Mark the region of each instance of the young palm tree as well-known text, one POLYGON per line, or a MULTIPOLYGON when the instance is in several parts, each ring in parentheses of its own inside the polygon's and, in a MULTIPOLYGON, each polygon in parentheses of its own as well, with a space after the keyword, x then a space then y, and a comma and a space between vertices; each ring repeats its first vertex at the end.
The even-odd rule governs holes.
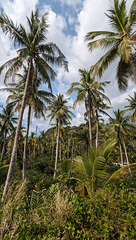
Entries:
POLYGON ((74 116, 74 114, 69 110, 70 106, 66 105, 66 104, 68 101, 68 99, 64 99, 64 95, 59 94, 59 95, 54 96, 54 98, 50 106, 47 107, 47 110, 49 110, 52 112, 46 117, 49 118, 50 118, 50 123, 53 119, 56 123, 56 133, 57 131, 56 138, 56 153, 54 173, 54 179, 56 176, 56 172, 58 159, 58 155, 59 141, 60 131, 61 125, 66 125, 70 123, 69 121, 73 118, 70 116, 74 116))
POLYGON ((78 194, 81 195, 88 195, 92 193, 99 187, 104 183, 109 176, 107 172, 106 173, 107 165, 107 164, 111 157, 111 153, 116 143, 116 141, 108 141, 103 144, 103 145, 98 147, 98 149, 96 149, 90 148, 89 156, 85 155, 82 157, 79 156, 74 159, 74 170, 77 178, 75 179, 78 181, 79 185, 77 189, 78 194))
POLYGON ((96 97, 100 98, 100 96, 106 96, 101 92, 99 91, 103 90, 102 86, 104 86, 110 82, 104 82, 96 81, 92 78, 91 77, 91 71, 86 71, 84 68, 83 70, 79 69, 79 70, 81 77, 80 81, 72 83, 70 88, 67 93, 70 94, 74 92, 75 91, 77 92, 77 96, 74 104, 74 108, 78 103, 84 102, 88 117, 89 123, 89 129, 90 143, 92 147, 92 116, 94 113, 93 103, 94 103, 96 97))
POLYGON ((104 48, 108 50, 100 59, 94 66, 94 73, 101 77, 103 73, 107 68, 112 61, 119 57, 120 59, 117 70, 117 76, 118 86, 120 90, 126 90, 127 86, 128 78, 129 73, 133 74, 136 83, 136 64, 135 55, 133 52, 134 48, 134 44, 136 43, 135 29, 134 29, 136 22, 136 0, 134 0, 128 13, 126 9, 126 0, 114 0, 114 7, 109 10, 109 14, 105 14, 109 19, 113 31, 94 31, 87 34, 85 38, 88 43, 88 49, 91 51, 96 48, 104 48))
POLYGON ((134 92, 134 97, 128 96, 130 97, 126 99, 129 101, 129 105, 127 106, 124 107, 127 108, 128 111, 131 111, 129 115, 129 119, 133 122, 135 122, 136 120, 136 92, 134 92))
POLYGON ((18 143, 19 134, 20 130, 25 106, 27 97, 27 93, 30 81, 30 77, 32 66, 35 69, 33 78, 36 79, 37 73, 38 71, 44 81, 42 82, 48 83, 49 88, 51 89, 51 82, 50 80, 55 78, 56 74, 50 65, 50 64, 54 64, 62 67, 63 65, 66 70, 68 65, 66 60, 64 56, 58 47, 53 43, 45 43, 46 39, 46 35, 48 26, 47 21, 47 13, 43 15, 41 19, 39 19, 39 14, 38 9, 36 12, 31 14, 31 19, 27 18, 28 22, 28 26, 27 31, 21 24, 17 26, 3 13, 0 14, 0 23, 1 27, 4 32, 9 34, 9 35, 13 40, 15 45, 23 47, 17 51, 18 56, 10 60, 4 64, 0 68, 0 73, 5 67, 8 68, 5 76, 5 80, 12 75, 13 78, 16 72, 22 65, 25 60, 28 64, 28 68, 25 86, 23 98, 20 110, 14 145, 11 157, 10 165, 5 186, 2 199, 3 201, 3 198, 7 192, 9 186, 12 178, 16 155, 18 143))
POLYGON ((1 104, 0 108, 2 108, 2 112, 0 114, 1 123, 1 127, 0 132, 1 136, 3 136, 3 143, 1 157, 0 161, 2 162, 4 156, 6 143, 7 134, 8 134, 13 131, 15 130, 14 124, 17 123, 17 118, 14 117, 13 109, 10 105, 6 105, 5 109, 1 104))
POLYGON ((125 152, 125 153, 127 164, 129 164, 128 156, 125 142, 128 137, 128 135, 134 135, 136 132, 136 126, 134 124, 130 124, 127 117, 124 117, 125 110, 121 111, 119 109, 116 111, 114 111, 115 118, 110 118, 110 122, 112 129, 111 128, 111 132, 112 130, 116 132, 119 145, 120 150, 121 162, 122 166, 124 166, 123 156, 122 145, 123 144, 125 152))

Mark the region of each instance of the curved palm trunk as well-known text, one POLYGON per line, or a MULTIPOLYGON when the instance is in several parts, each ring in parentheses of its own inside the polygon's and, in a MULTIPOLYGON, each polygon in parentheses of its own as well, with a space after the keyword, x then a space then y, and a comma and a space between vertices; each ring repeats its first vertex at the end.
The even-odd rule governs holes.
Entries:
POLYGON ((130 62, 131 68, 135 81, 136 84, 136 65, 133 58, 133 55, 131 53, 130 62))
POLYGON ((98 147, 98 141, 99 139, 98 140, 99 134, 99 124, 98 115, 98 111, 96 109, 96 150, 98 147))
POLYGON ((28 113, 27 122, 27 126, 25 139, 24 146, 23 161, 23 166, 22 179, 25 180, 26 178, 26 161, 27 147, 28 138, 29 130, 30 122, 31 110, 31 106, 29 106, 28 113))
POLYGON ((57 130, 56 143, 56 152, 55 165, 54 178, 56 177, 57 164, 58 160, 58 153, 59 145, 59 141, 60 127, 60 120, 59 118, 57 125, 57 130))
POLYGON ((6 139, 6 135, 7 135, 5 130, 4 135, 4 140, 2 150, 1 157, 0 161, 2 162, 4 155, 5 151, 6 139))
POLYGON ((27 97, 27 93, 29 85, 30 75, 32 60, 30 60, 28 66, 28 70, 26 82, 24 92, 21 108, 19 114, 18 122, 15 136, 14 143, 13 147, 12 152, 10 163, 10 165, 8 171, 7 177, 4 189, 2 197, 2 202, 4 199, 4 198, 8 191, 8 189, 10 185, 12 178, 14 170, 14 168, 17 152, 19 136, 21 128, 21 127, 23 116, 24 111, 27 97))

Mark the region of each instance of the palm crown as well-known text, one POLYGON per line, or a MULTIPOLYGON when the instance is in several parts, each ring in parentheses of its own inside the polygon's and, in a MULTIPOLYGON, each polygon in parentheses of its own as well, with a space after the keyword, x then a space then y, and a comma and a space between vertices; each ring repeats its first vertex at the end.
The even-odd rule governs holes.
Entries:
POLYGON ((9 33, 11 38, 14 40, 14 44, 18 46, 19 44, 22 48, 17 51, 18 55, 18 56, 8 61, 0 67, 0 73, 5 67, 8 68, 8 69, 5 76, 5 82, 12 73, 13 78, 15 76, 15 72, 21 67, 24 61, 24 60, 33 59, 33 65, 37 66, 36 67, 36 71, 38 71, 42 77, 43 81, 43 82, 47 82, 50 89, 51 89, 50 77, 52 79, 56 78, 56 74, 52 68, 49 64, 54 64, 60 66, 64 66, 65 70, 68 70, 68 64, 65 58, 65 57, 58 47, 53 43, 46 43, 45 45, 44 41, 46 41, 46 35, 48 27, 47 20, 48 13, 47 15, 47 13, 42 16, 41 20, 39 20, 39 13, 38 8, 35 14, 32 12, 30 20, 27 16, 28 26, 28 31, 21 25, 15 26, 11 19, 8 18, 5 14, 1 13, 0 16, 1 27, 5 33, 9 33))
POLYGON ((99 31, 89 32, 86 36, 86 41, 88 41, 88 49, 91 51, 96 48, 104 48, 108 50, 100 59, 94 66, 94 73, 101 77, 104 71, 109 65, 113 61, 118 57, 120 57, 120 59, 117 70, 117 74, 118 86, 120 90, 126 90, 127 86, 127 82, 129 74, 133 74, 136 82, 136 78, 135 55, 133 54, 134 44, 136 43, 136 39, 135 35, 134 26, 136 22, 136 0, 134 0, 131 6, 129 13, 127 15, 126 8, 126 0, 122 0, 120 3, 119 0, 114 0, 114 7, 109 10, 109 14, 106 14, 114 31, 99 31), (94 39, 98 37, 95 41, 94 39))

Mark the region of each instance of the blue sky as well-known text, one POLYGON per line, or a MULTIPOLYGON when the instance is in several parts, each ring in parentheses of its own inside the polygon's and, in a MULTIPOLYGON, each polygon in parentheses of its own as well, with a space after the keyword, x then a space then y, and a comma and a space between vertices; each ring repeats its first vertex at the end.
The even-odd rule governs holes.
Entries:
MULTIPOLYGON (((80 77, 78 72, 79 68, 83 69, 84 68, 89 70, 90 66, 96 62, 102 54, 103 51, 97 50, 92 53, 88 52, 86 44, 84 41, 85 34, 90 31, 97 30, 105 30, 110 29, 109 23, 104 13, 109 9, 113 1, 111 0, 44 0, 46 1, 40 0, 11 0, 13 1, 5 0, 0 0, 0 8, 16 22, 21 23, 26 26, 26 16, 30 16, 31 11, 36 9, 38 7, 41 15, 49 11, 49 25, 50 23, 49 31, 47 36, 49 41, 56 43, 66 57, 69 63, 69 73, 64 72, 61 68, 57 70, 58 76, 53 84, 54 93, 56 94, 61 93, 65 95, 72 82, 79 81, 80 77)), ((110 85, 105 90, 106 94, 111 100, 112 106, 114 110, 118 108, 122 109, 124 105, 128 105, 126 99, 128 95, 132 95, 135 90, 135 86, 130 80, 127 92, 123 93, 123 94, 118 91, 117 84, 115 79, 117 63, 115 61, 104 74, 102 78, 103 81, 111 81, 110 85)), ((13 45, 9 38, 3 34, 0 29, 0 65, 16 55, 16 51, 13 47, 13 45)), ((78 125, 84 121, 84 104, 82 104, 74 110, 75 116, 72 122, 73 125, 78 125)), ((32 118, 31 131, 35 131, 35 126, 38 125, 38 130, 46 130, 49 126, 49 121, 37 120, 32 118)), ((0 94, 0 103, 4 104, 8 94, 5 92, 0 94)), ((72 97, 69 101, 69 105, 73 105, 75 96, 73 94, 72 97)), ((1 87, 3 87, 3 82, 4 72, 0 77, 1 87)), ((134 0, 127 0, 128 9, 134 0)), ((24 120, 27 115, 27 108, 24 115, 24 120)), ((111 109, 109 114, 112 114, 111 109)))

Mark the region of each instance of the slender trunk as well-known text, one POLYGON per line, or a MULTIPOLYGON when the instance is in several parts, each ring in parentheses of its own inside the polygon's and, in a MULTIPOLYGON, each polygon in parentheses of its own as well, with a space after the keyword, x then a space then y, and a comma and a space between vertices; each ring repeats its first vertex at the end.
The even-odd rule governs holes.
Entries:
POLYGON ((53 132, 52 139, 52 160, 53 162, 54 150, 54 134, 53 132))
POLYGON ((132 54, 131 53, 130 62, 131 68, 134 78, 136 84, 136 65, 132 54))
POLYGON ((23 161, 23 166, 22 179, 25 180, 26 178, 26 162, 27 148, 28 137, 29 131, 30 122, 31 110, 31 106, 29 105, 28 113, 27 122, 26 136, 25 137, 24 146, 23 161))
POLYGON ((69 159, 69 153, 70 141, 69 136, 68 138, 68 144, 67 155, 67 159, 69 159))
POLYGON ((96 109, 96 149, 98 148, 98 144, 99 130, 99 126, 98 115, 98 111, 96 109))
POLYGON ((124 166, 123 157, 122 150, 121 143, 119 143, 120 148, 120 152, 121 160, 122 168, 124 166))
POLYGON ((57 164, 58 160, 58 155, 59 141, 60 127, 60 118, 57 123, 57 130, 56 143, 56 152, 55 165, 54 178, 56 177, 57 164))
MULTIPOLYGON (((127 164, 128 165, 129 165, 129 161, 126 147, 124 139, 123 138, 123 142, 125 153, 127 164)), ((129 166, 129 171, 131 174, 131 170, 129 166)))
POLYGON ((2 150, 1 157, 0 161, 2 162, 4 155, 5 151, 6 139, 6 130, 4 133, 4 140, 2 150))
POLYGON ((29 160, 31 157, 31 148, 29 146, 29 160))
POLYGON ((88 115, 89 125, 89 132, 90 142, 91 148, 92 146, 92 100, 90 96, 89 97, 88 101, 89 107, 88 115))
POLYGON ((27 93, 29 85, 30 75, 32 60, 29 61, 27 77, 25 86, 23 98, 22 103, 19 114, 18 122, 15 136, 13 148, 11 157, 10 164, 8 171, 7 177, 4 189, 2 197, 2 202, 4 199, 4 198, 8 191, 9 186, 11 182, 14 170, 15 161, 17 152, 19 136, 21 128, 21 127, 23 116, 24 111, 27 97, 27 93))
POLYGON ((42 143, 42 156, 43 158, 45 154, 44 153, 44 143, 42 143))
POLYGON ((74 150, 73 145, 73 141, 72 143, 72 147, 71 151, 72 161, 72 165, 73 163, 73 154, 74 150))
POLYGON ((37 130, 38 126, 36 126, 35 138, 34 145, 34 159, 36 155, 36 144, 37 134, 37 130))
POLYGON ((87 156, 89 156, 89 144, 87 144, 87 156))
POLYGON ((61 138, 60 140, 60 151, 59 158, 61 162, 61 138))

